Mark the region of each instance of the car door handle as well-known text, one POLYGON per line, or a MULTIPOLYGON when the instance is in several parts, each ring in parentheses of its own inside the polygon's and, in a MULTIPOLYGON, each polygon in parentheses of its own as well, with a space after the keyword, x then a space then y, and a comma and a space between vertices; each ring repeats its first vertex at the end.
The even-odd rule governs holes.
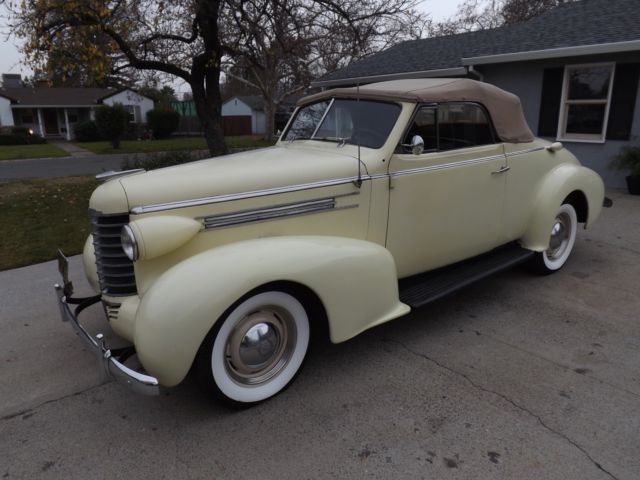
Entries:
POLYGON ((511 169, 510 168, 510 167, 506 165, 502 166, 501 165, 500 169, 490 172, 493 174, 500 174, 505 172, 511 169))

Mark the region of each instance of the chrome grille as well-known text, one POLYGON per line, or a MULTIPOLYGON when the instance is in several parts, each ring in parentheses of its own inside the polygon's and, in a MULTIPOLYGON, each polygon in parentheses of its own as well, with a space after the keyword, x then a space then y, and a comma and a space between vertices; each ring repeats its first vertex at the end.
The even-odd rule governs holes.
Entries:
POLYGON ((133 262, 123 253, 120 237, 121 230, 124 225, 129 223, 129 214, 104 214, 94 211, 90 211, 92 228, 93 242, 95 253, 98 276, 103 294, 114 296, 125 296, 137 294, 133 262))

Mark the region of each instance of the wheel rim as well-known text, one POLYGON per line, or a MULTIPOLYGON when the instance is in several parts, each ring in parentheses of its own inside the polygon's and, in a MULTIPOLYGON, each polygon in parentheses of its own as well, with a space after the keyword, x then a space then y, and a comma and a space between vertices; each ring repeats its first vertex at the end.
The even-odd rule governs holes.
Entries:
POLYGON ((296 341, 296 329, 293 317, 287 310, 273 306, 269 306, 256 311, 251 312, 238 321, 228 338, 225 348, 225 368, 232 379, 237 383, 244 386, 253 386, 265 383, 280 373, 286 366, 291 358, 296 341))
POLYGON ((570 216, 567 213, 563 212, 556 217, 555 222, 552 228, 550 237, 549 246, 546 252, 547 256, 550 260, 555 260, 562 257, 566 251, 569 245, 572 232, 572 224, 570 216))

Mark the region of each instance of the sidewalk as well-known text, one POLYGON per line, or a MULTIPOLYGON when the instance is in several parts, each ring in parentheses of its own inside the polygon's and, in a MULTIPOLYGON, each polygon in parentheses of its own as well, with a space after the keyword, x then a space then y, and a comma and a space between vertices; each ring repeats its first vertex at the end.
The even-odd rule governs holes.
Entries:
POLYGON ((73 143, 66 141, 50 141, 51 144, 69 153, 73 157, 84 157, 96 155, 94 153, 73 143))

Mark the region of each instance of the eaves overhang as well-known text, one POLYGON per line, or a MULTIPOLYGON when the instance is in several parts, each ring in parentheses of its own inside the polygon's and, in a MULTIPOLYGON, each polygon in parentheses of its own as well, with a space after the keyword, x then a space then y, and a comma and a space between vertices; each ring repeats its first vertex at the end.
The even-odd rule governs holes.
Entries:
POLYGON ((365 84, 393 80, 406 79, 429 78, 465 76, 469 73, 467 67, 455 67, 453 68, 440 69, 417 71, 412 71, 388 74, 355 77, 330 80, 322 80, 311 82, 311 87, 332 87, 350 85, 365 84))
POLYGON ((492 55, 462 58, 462 65, 468 66, 515 62, 568 57, 614 53, 634 51, 640 51, 640 40, 586 45, 527 51, 492 55))
POLYGON ((33 104, 23 104, 11 104, 11 108, 15 109, 36 108, 50 109, 51 108, 94 108, 100 105, 95 104, 79 105, 68 105, 70 104, 62 105, 55 105, 33 104))

